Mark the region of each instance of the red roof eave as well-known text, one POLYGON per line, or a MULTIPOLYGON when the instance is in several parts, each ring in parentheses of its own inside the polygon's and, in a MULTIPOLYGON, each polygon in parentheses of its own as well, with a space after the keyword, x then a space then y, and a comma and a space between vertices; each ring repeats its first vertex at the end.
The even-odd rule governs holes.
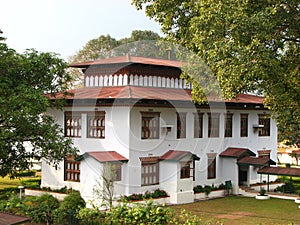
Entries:
MULTIPOLYGON (((184 89, 162 88, 151 87, 129 86, 118 86, 116 87, 88 87, 71 90, 69 91, 70 95, 66 95, 62 93, 57 93, 55 96, 51 95, 45 95, 51 99, 60 99, 64 98, 68 100, 77 99, 140 99, 145 99, 177 101, 185 101, 192 102, 192 97, 191 90, 184 89)), ((263 104, 263 97, 256 96, 247 94, 239 94, 236 99, 228 100, 220 100, 212 99, 208 101, 213 102, 238 103, 259 104, 259 105, 263 104)))

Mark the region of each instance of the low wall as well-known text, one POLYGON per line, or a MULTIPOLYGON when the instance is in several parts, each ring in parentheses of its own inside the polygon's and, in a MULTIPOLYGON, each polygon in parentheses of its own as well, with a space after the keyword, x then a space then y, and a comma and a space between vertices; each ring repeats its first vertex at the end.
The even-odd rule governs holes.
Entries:
POLYGON ((196 193, 195 196, 195 200, 205 199, 210 198, 215 198, 224 197, 225 193, 223 192, 226 190, 218 190, 214 191, 211 191, 207 197, 205 193, 196 193))
MULTIPOLYGON (((268 188, 268 184, 257 184, 249 186, 256 191, 260 191, 261 188, 264 188, 266 191, 268 188)), ((269 185, 269 190, 272 191, 278 187, 279 186, 281 186, 285 184, 283 183, 272 183, 270 184, 269 185)))
POLYGON ((28 196, 40 196, 44 194, 49 194, 56 198, 60 201, 61 201, 68 195, 66 194, 58 193, 54 192, 50 192, 38 190, 29 189, 25 189, 25 195, 28 196))

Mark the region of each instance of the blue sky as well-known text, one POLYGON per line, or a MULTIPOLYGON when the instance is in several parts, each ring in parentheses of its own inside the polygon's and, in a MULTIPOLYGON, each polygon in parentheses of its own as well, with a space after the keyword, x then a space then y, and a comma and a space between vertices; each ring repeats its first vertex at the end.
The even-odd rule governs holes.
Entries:
POLYGON ((47 51, 59 53, 65 59, 83 47, 86 42, 101 35, 108 34, 117 39, 130 36, 132 30, 151 30, 160 34, 160 28, 158 24, 146 17, 144 11, 138 11, 131 4, 131 0, 25 0, 0 0, 1 7, 0 20, 0 29, 4 32, 4 36, 7 38, 6 42, 10 47, 15 49, 19 52, 23 52, 26 48, 34 48, 40 51, 47 51))

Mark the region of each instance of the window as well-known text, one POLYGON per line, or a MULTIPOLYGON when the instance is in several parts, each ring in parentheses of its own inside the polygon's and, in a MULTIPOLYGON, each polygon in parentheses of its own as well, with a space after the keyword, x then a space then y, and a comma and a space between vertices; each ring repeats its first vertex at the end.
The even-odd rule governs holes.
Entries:
POLYGON ((112 180, 115 181, 121 181, 122 177, 122 163, 111 163, 110 172, 111 173, 110 176, 112 176, 112 180))
POLYGON ((207 179, 215 179, 216 177, 216 154, 208 154, 208 160, 207 175, 207 179))
POLYGON ((74 158, 69 157, 65 159, 64 164, 64 180, 67 181, 80 182, 80 162, 74 160, 74 158))
POLYGON ((114 181, 121 181, 122 177, 122 164, 120 163, 116 163, 118 164, 114 164, 114 169, 115 177, 114 181))
POLYGON ((224 123, 225 127, 225 131, 224 136, 227 137, 232 137, 232 122, 233 114, 229 113, 227 113, 226 115, 225 113, 224 119, 225 125, 224 123))
POLYGON ((68 137, 81 137, 81 113, 77 112, 65 112, 65 136, 68 137))
POLYGON ((141 158, 142 165, 141 166, 141 185, 143 186, 154 185, 159 183, 159 166, 158 157, 144 157, 146 158, 141 158))
POLYGON ((105 138, 105 112, 101 111, 102 112, 98 111, 94 112, 91 112, 87 114, 87 130, 88 138, 105 138))
POLYGON ((186 113, 177 113, 177 136, 178 140, 180 138, 186 138, 186 113))
POLYGON ((158 139, 159 137, 159 123, 160 113, 158 112, 142 112, 142 133, 141 135, 142 139, 158 139))
POLYGON ((270 136, 270 116, 268 115, 262 114, 257 115, 259 116, 259 122, 258 120, 259 125, 264 125, 264 127, 259 129, 259 136, 270 136))
POLYGON ((197 112, 199 113, 194 113, 194 138, 203 138, 203 113, 197 112))
POLYGON ((219 137, 219 126, 220 114, 218 113, 208 113, 208 137, 219 137))
POLYGON ((182 179, 186 178, 190 178, 191 176, 190 171, 191 173, 191 169, 190 165, 191 163, 190 161, 188 162, 181 162, 180 178, 182 179))
POLYGON ((243 137, 247 137, 248 135, 248 114, 241 114, 240 117, 240 136, 243 137))

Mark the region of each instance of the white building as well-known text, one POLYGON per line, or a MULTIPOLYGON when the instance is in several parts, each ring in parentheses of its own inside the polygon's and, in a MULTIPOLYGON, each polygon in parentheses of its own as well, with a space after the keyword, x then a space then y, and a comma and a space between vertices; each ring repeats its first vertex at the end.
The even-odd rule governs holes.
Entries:
POLYGON ((275 161, 277 157, 277 130, 275 122, 269 117, 270 112, 263 107, 263 97, 241 94, 236 99, 228 101, 212 100, 207 104, 198 105, 191 102, 191 85, 180 79, 181 63, 176 61, 123 56, 90 62, 74 64, 73 67, 81 68, 85 74, 84 81, 85 87, 71 91, 75 95, 67 97, 67 102, 63 110, 49 109, 49 112, 64 129, 66 136, 72 138, 81 155, 77 161, 67 157, 56 169, 44 163, 42 169, 42 186, 56 188, 67 187, 80 190, 82 197, 86 200, 93 199, 93 187, 101 175, 102 167, 106 162, 114 163, 116 169, 115 196, 128 195, 134 193, 141 193, 159 188, 164 190, 169 194, 171 203, 182 203, 194 201, 193 187, 197 185, 218 185, 230 180, 233 186, 233 192, 237 193, 239 185, 255 183, 259 180, 257 173, 258 169, 275 161))

